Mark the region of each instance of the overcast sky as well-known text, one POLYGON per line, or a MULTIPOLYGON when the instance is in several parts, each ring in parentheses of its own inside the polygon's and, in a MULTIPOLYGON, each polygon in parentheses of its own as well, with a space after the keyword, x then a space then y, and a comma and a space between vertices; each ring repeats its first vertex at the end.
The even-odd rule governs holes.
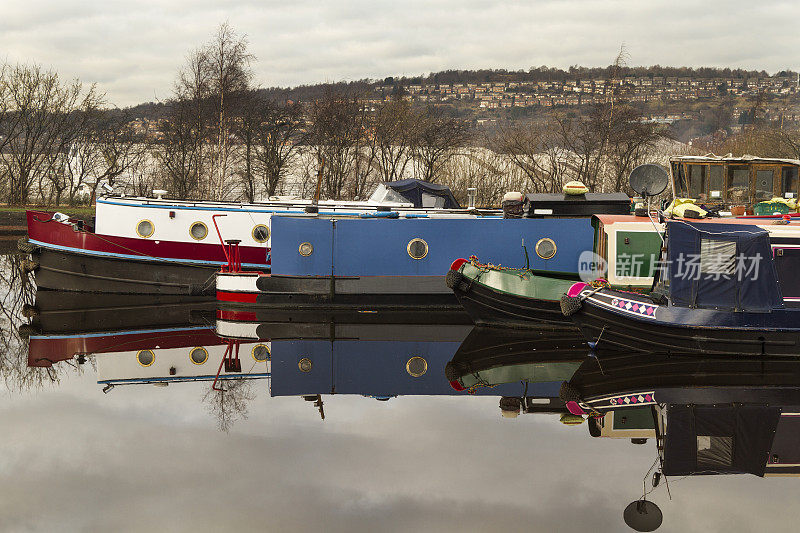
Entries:
POLYGON ((407 0, 403 2, 375 0, 328 1, 310 0, 281 1, 265 0, 86 0, 78 3, 55 0, 5 0, 0 21, 0 55, 11 61, 37 62, 57 70, 65 76, 97 83, 112 103, 122 106, 169 97, 175 73, 189 51, 207 40, 221 22, 228 21, 238 32, 246 34, 257 60, 254 66, 257 83, 263 86, 281 86, 397 75, 414 75, 446 69, 495 68, 519 69, 542 65, 565 67, 571 65, 604 66, 612 62, 623 40, 629 51, 631 65, 726 66, 765 69, 771 72, 798 66, 800 4, 795 1, 710 0, 699 4, 693 0, 531 0, 523 2, 489 2, 473 0, 407 0))

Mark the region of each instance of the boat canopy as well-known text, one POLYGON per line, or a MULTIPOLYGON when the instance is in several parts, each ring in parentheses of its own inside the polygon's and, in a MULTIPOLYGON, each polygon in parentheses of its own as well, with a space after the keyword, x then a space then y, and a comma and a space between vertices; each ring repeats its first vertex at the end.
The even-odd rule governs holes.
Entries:
POLYGON ((671 476, 748 473, 763 477, 781 411, 780 407, 770 406, 752 406, 732 405, 722 406, 670 404, 667 408, 662 470, 664 475, 671 476))
POLYGON ((676 306, 754 312, 767 312, 784 306, 773 259, 768 232, 762 228, 737 224, 692 223, 681 220, 671 220, 667 222, 669 290, 671 304, 676 306))
POLYGON ((416 179, 406 179, 381 183, 369 200, 385 202, 389 201, 396 202, 409 202, 418 208, 429 208, 460 209, 461 207, 453 195, 449 187, 416 179))

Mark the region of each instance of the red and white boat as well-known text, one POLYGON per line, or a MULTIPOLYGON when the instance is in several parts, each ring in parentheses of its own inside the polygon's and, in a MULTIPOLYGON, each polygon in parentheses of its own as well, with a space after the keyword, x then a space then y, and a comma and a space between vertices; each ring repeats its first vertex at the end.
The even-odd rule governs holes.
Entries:
POLYGON ((268 270, 270 265, 271 219, 274 214, 288 214, 330 217, 377 216, 406 216, 471 217, 478 216, 474 209, 460 209, 448 188, 415 181, 399 193, 393 184, 380 185, 369 201, 359 202, 294 200, 277 199, 262 203, 194 202, 162 198, 164 191, 155 191, 157 198, 110 196, 98 198, 93 224, 58 213, 31 210, 27 212, 28 240, 20 248, 33 255, 37 287, 77 291, 152 294, 214 294, 214 273, 227 261, 220 244, 220 238, 238 240, 242 266, 249 269, 268 270))

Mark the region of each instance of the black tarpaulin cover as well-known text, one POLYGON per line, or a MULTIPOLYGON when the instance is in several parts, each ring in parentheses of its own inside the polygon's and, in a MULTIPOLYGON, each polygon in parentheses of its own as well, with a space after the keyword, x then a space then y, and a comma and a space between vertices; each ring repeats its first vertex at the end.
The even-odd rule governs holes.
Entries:
POLYGON ((696 223, 674 220, 667 223, 667 244, 671 302, 677 306, 756 312, 766 312, 784 305, 772 256, 768 232, 760 227, 734 224, 696 223))
POLYGON ((458 209, 460 206, 454 197, 449 187, 420 180, 414 179, 405 179, 396 181, 384 182, 384 186, 395 191, 403 196, 416 207, 424 207, 423 200, 423 193, 445 199, 443 208, 448 209, 458 209))
POLYGON ((748 473, 763 477, 781 411, 779 407, 759 406, 720 406, 668 405, 662 470, 665 475, 676 476, 695 474, 723 474, 748 473))

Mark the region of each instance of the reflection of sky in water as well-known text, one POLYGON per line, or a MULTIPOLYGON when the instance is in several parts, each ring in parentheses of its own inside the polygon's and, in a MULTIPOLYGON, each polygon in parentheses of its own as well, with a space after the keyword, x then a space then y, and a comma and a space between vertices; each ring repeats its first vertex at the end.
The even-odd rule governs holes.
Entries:
MULTIPOLYGON (((17 304, 5 276, 1 280, 2 375, 7 385, 0 400, 0 531, 218 531, 222 530, 419 531, 625 531, 621 510, 641 495, 642 477, 655 459, 654 442, 637 447, 625 439, 591 439, 585 425, 570 427, 560 424, 557 415, 521 415, 516 419, 501 419, 497 397, 443 396, 404 396, 384 402, 353 395, 324 396, 326 420, 322 422, 313 404, 295 396, 270 398, 266 380, 251 381, 246 419, 236 421, 227 433, 221 431, 207 398, 210 383, 120 386, 103 395, 90 361, 78 372, 58 362, 58 383, 35 387, 31 376, 47 377, 44 370, 26 371, 25 357, 9 331, 8 311, 17 304)), ((668 501, 664 485, 648 497, 660 505, 666 518, 660 531, 785 531, 792 525, 797 479, 744 476, 709 476, 671 482, 673 501, 668 501)))
MULTIPOLYGON (((147 386, 118 387, 105 396, 96 383, 96 376, 88 367, 83 375, 64 374, 61 383, 36 392, 4 395, 0 411, 5 431, 0 446, 0 528, 6 530, 94 530, 106 527, 124 531, 249 529, 351 531, 371 530, 470 531, 623 531, 622 508, 641 491, 641 479, 655 456, 654 445, 636 446, 626 440, 592 439, 584 426, 562 426, 555 415, 523 415, 514 420, 501 419, 496 398, 464 397, 402 397, 385 402, 354 396, 326 396, 326 420, 322 422, 312 404, 295 397, 269 398, 264 381, 254 381, 248 419, 237 422, 227 434, 220 432, 202 399, 209 384, 189 383, 162 388, 147 386)), ((784 531, 793 521, 791 510, 797 482, 794 478, 757 478, 753 476, 691 478, 671 485, 674 501, 668 501, 663 487, 651 496, 666 514, 661 531, 784 531)))

